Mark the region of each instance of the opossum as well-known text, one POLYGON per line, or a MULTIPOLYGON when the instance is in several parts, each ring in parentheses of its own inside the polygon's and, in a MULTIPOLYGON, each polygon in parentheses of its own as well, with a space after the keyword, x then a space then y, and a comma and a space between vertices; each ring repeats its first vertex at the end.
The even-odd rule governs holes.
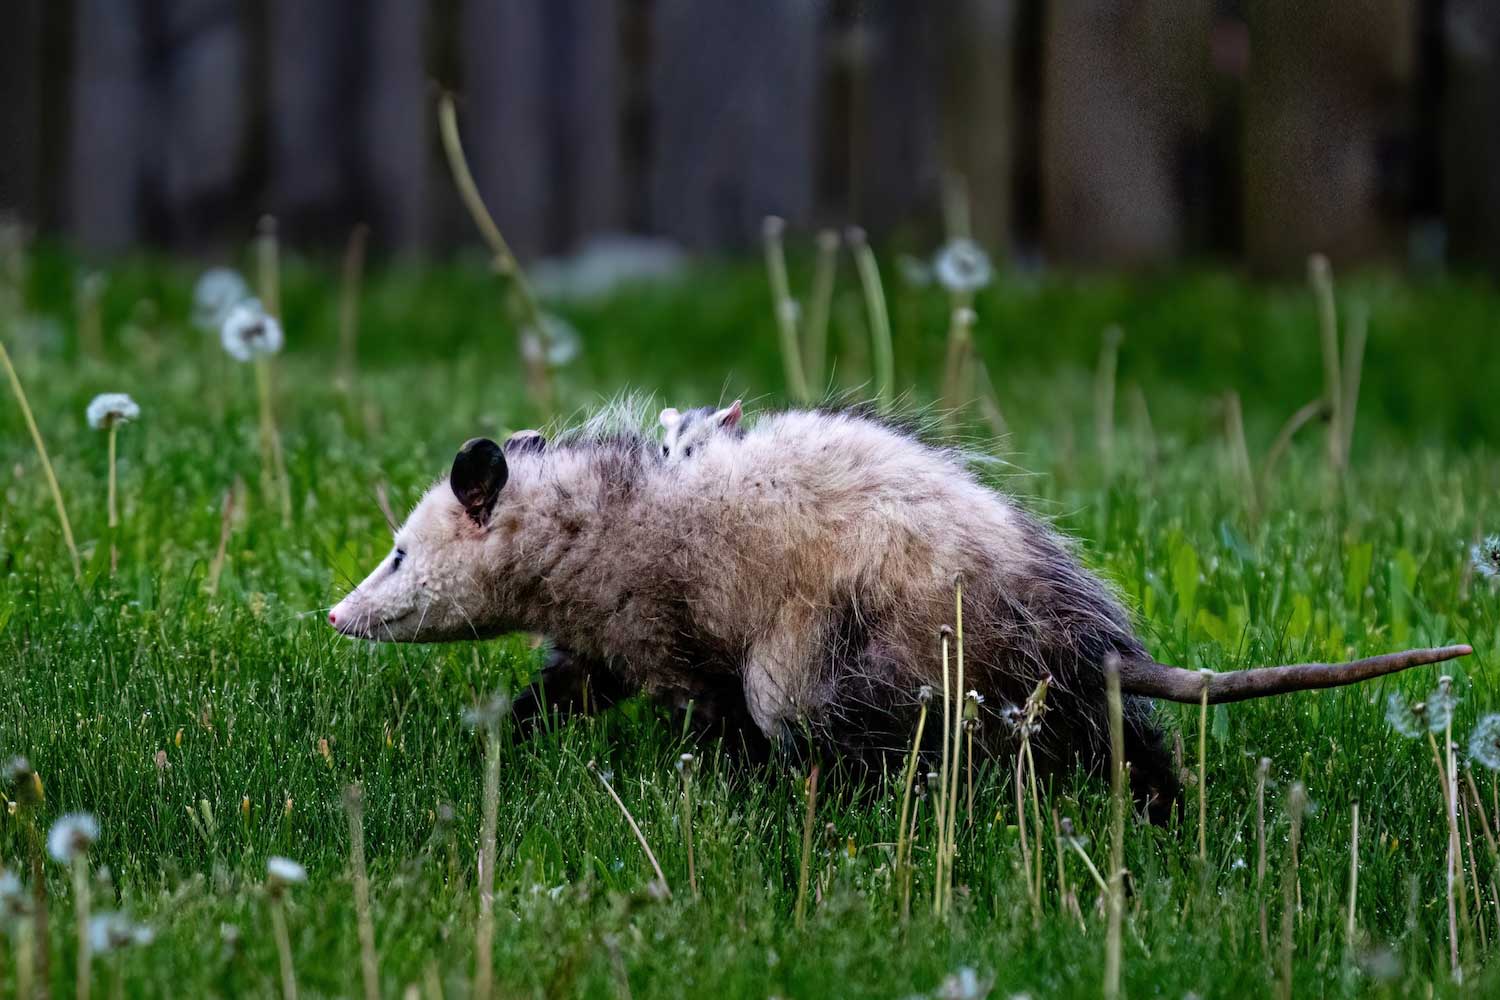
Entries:
POLYGON ((1015 744, 1003 706, 1021 704, 1044 676, 1051 679, 1044 725, 1031 744, 1049 766, 1100 770, 1108 757, 1105 664, 1116 664, 1124 693, 1124 737, 1135 797, 1160 819, 1179 789, 1150 698, 1216 702, 1333 686, 1470 653, 1467 645, 1409 651, 1338 665, 1312 664, 1208 674, 1162 665, 1151 658, 1111 588, 1079 561, 1068 542, 1007 496, 980 483, 957 452, 929 445, 903 429, 859 413, 791 410, 763 418, 730 446, 706 448, 690 462, 669 464, 649 437, 636 431, 580 432, 549 443, 532 431, 505 444, 474 438, 458 451, 447 479, 431 487, 396 534, 393 553, 332 610, 329 623, 347 636, 398 642, 457 641, 525 630, 546 635, 558 646, 544 699, 533 694, 530 711, 582 703, 586 687, 597 706, 634 693, 710 705, 716 717, 773 747, 806 744, 853 759, 903 752, 909 744, 921 687, 942 688, 939 631, 956 624, 956 584, 961 584, 966 687, 981 692, 989 716, 981 737, 990 753, 1015 744))
POLYGON ((662 456, 670 461, 691 458, 696 450, 716 435, 743 436, 743 431, 739 426, 742 416, 742 401, 737 399, 729 406, 716 410, 712 407, 701 407, 684 411, 669 407, 660 411, 659 422, 663 429, 662 456))

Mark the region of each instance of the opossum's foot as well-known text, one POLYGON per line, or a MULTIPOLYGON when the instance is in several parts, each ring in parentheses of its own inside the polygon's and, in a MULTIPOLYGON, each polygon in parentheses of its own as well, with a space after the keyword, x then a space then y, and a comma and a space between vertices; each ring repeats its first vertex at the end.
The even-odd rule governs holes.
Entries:
POLYGON ((1125 754, 1130 766, 1130 780, 1132 795, 1136 804, 1154 825, 1169 824, 1175 810, 1180 816, 1182 807, 1180 782, 1161 730, 1152 719, 1128 720, 1125 729, 1125 754))
POLYGON ((528 738, 553 715, 594 714, 635 693, 635 689, 601 659, 585 656, 564 648, 554 648, 548 653, 538 679, 514 701, 513 718, 521 735, 528 738))

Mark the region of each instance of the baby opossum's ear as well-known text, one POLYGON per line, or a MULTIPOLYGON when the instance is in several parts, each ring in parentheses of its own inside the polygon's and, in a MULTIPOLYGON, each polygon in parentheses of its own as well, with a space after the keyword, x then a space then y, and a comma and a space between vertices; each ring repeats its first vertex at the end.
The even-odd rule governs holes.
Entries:
POLYGON ((518 431, 511 435, 504 446, 504 452, 509 455, 515 455, 533 453, 540 453, 545 450, 547 442, 541 433, 532 429, 518 431))
POLYGON ((742 400, 736 399, 730 406, 719 410, 713 416, 714 422, 723 428, 732 428, 737 427, 742 417, 742 400))
POLYGON ((659 423, 665 429, 670 431, 677 427, 681 422, 682 416, 678 409, 669 407, 662 410, 659 415, 659 423))
POLYGON ((474 438, 465 443, 456 455, 450 474, 449 484, 454 494, 474 522, 481 525, 487 520, 508 477, 508 466, 502 450, 494 441, 483 438, 474 438))

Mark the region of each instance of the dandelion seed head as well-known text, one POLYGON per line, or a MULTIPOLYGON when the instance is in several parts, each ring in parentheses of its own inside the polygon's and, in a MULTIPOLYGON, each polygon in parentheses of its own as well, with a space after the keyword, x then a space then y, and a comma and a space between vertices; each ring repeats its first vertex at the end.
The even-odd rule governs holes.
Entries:
POLYGON ((1410 739, 1417 739, 1428 730, 1423 706, 1412 706, 1400 691, 1390 693, 1387 701, 1386 718, 1387 722, 1398 734, 1410 739))
POLYGON ((901 254, 896 257, 897 272, 903 283, 910 287, 917 288, 924 288, 930 285, 933 280, 932 270, 928 263, 919 258, 909 254, 901 254))
POLYGON ((952 294, 972 294, 987 286, 992 281, 993 269, 988 256, 980 245, 969 238, 959 238, 950 241, 939 250, 933 261, 933 272, 938 282, 952 294))
POLYGON ((1452 690, 1452 679, 1445 676, 1434 691, 1430 693, 1425 703, 1428 731, 1435 733, 1441 733, 1451 724, 1458 699, 1452 690))
POLYGON ((1500 535, 1491 534, 1471 548, 1471 559, 1473 567, 1480 576, 1493 581, 1500 580, 1500 535))
POLYGON ((99 827, 95 817, 88 813, 70 813, 62 816, 54 822, 48 833, 47 843, 49 855, 59 863, 68 864, 87 855, 89 849, 99 838, 99 827))
POLYGON ((274 886, 285 886, 305 883, 307 879, 306 869, 299 863, 289 858, 281 856, 271 856, 267 862, 267 870, 268 882, 274 886))
POLYGON ((1469 744, 1469 757, 1488 769, 1494 771, 1500 771, 1500 713, 1488 715, 1481 719, 1471 734, 1469 744))
POLYGON ((541 316, 542 328, 540 332, 530 326, 523 330, 520 340, 523 358, 529 365, 545 364, 551 367, 565 367, 581 354, 582 339, 577 328, 561 317, 551 313, 546 313, 541 316))
POLYGON ((135 945, 149 944, 154 938, 154 932, 148 927, 136 924, 123 914, 111 910, 95 914, 89 921, 88 934, 92 950, 98 954, 107 954, 135 945))
POLYGON ((925 705, 929 704, 934 696, 934 690, 932 686, 928 685, 921 685, 918 691, 918 700, 920 704, 925 705))
POLYGON ((214 268, 203 273, 194 287, 193 322, 199 329, 210 333, 221 330, 229 314, 235 307, 251 297, 248 283, 238 272, 228 268, 214 268))
POLYGON ((259 356, 276 354, 281 350, 284 342, 283 330, 277 319, 266 311, 258 300, 247 299, 232 308, 225 317, 221 329, 221 341, 225 351, 240 362, 249 362, 259 356))
POLYGON ((495 693, 488 699, 480 704, 465 710, 462 715, 463 725, 472 730, 480 730, 493 731, 498 728, 501 721, 510 715, 513 705, 512 700, 507 693, 501 691, 495 693))
POLYGON ((106 393, 95 396, 86 408, 86 416, 89 426, 94 429, 109 429, 139 419, 140 407, 127 393, 106 393))
POLYGON ((29 915, 31 911, 32 898, 19 877, 14 871, 0 869, 0 919, 6 920, 23 918, 29 915))
POLYGON ((935 1000, 982 1000, 990 994, 993 982, 992 978, 982 977, 971 967, 963 966, 945 978, 932 995, 935 1000))

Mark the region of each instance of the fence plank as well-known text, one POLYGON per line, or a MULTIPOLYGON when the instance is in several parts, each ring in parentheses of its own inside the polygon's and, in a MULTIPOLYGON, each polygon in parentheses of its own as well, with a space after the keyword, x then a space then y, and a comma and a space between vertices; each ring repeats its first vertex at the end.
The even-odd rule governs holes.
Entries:
POLYGON ((1399 128, 1414 58, 1414 0, 1354 0, 1331 6, 1288 0, 1260 0, 1248 6, 1252 53, 1246 97, 1243 151, 1246 249, 1252 263, 1263 269, 1300 268, 1309 252, 1320 251, 1341 259, 1375 256, 1396 246, 1396 233, 1383 201, 1380 144, 1399 128))
POLYGON ((799 225, 808 223, 813 202, 817 24, 822 4, 799 0, 771 0, 742 4, 707 4, 691 0, 662 0, 655 5, 652 33, 650 222, 653 228, 698 247, 744 246, 757 236, 763 216, 776 213, 799 225))
POLYGON ((1500 71, 1500 6, 1489 0, 1450 0, 1444 10, 1443 31, 1447 69, 1445 126, 1444 212, 1454 254, 1462 258, 1486 260, 1492 266, 1500 263, 1500 140, 1500 71))
POLYGON ((127 247, 141 237, 144 152, 155 139, 155 122, 149 114, 145 78, 144 25, 136 4, 110 0, 75 0, 74 71, 70 141, 70 215, 74 233, 82 245, 93 250, 119 250, 127 247))
POLYGON ((1188 135, 1206 112, 1209 9, 1208 1, 1130 3, 1119 0, 1050 4, 1046 14, 1041 139, 1044 244, 1057 257, 1086 263, 1143 264, 1165 260, 1181 249, 1183 221, 1178 189, 1181 151, 1188 135))
POLYGON ((41 128, 42 34, 41 0, 16 0, 10 8, 4 30, 0 35, 0 94, 6 95, 0 102, 0 135, 8 138, 0 144, 0 219, 10 215, 36 225, 41 215, 40 148, 36 140, 41 128))

